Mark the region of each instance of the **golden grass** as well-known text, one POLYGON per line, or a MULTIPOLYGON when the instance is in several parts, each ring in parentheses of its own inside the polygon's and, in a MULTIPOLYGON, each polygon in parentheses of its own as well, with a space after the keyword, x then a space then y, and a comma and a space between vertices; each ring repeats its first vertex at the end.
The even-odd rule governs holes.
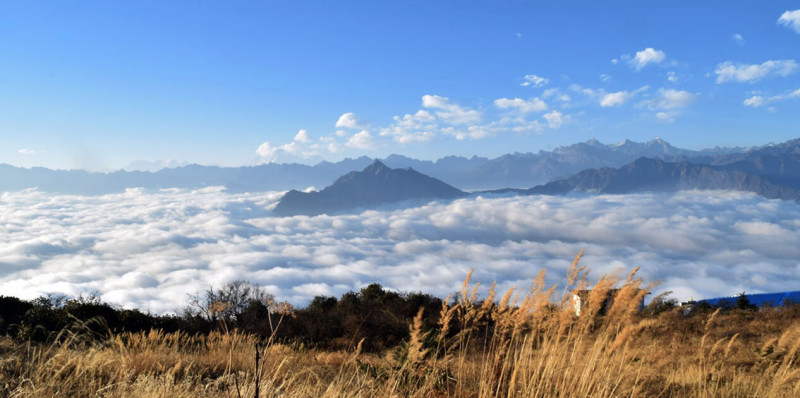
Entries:
POLYGON ((667 312, 656 318, 642 318, 637 309, 644 291, 634 272, 624 280, 604 276, 588 295, 589 306, 576 318, 571 301, 572 293, 586 287, 584 267, 579 267, 577 257, 569 273, 568 284, 557 297, 555 287, 546 288, 542 272, 526 294, 505 291, 498 303, 494 285, 485 299, 477 299, 477 286, 470 285, 468 276, 456 300, 442 307, 439 326, 425 330, 421 310, 410 325, 410 340, 393 351, 378 355, 355 352, 325 352, 278 344, 233 330, 201 336, 156 331, 116 335, 100 341, 85 339, 78 332, 56 344, 40 345, 0 339, 0 397, 254 397, 257 384, 262 397, 665 397, 800 397, 800 311, 797 307, 769 309, 756 312, 718 312, 686 318, 678 312, 667 312), (601 308, 610 288, 619 287, 606 311, 601 308), (259 373, 255 373, 255 350, 260 351, 259 373))

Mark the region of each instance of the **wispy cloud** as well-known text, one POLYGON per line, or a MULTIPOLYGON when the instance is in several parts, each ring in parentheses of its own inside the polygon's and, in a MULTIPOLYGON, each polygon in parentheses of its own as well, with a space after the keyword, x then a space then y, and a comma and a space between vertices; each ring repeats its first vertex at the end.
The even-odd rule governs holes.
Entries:
POLYGON ((651 109, 656 110, 673 110, 687 107, 697 99, 699 95, 697 94, 682 90, 666 89, 659 89, 656 96, 653 100, 647 101, 643 103, 651 109))
POLYGON ((761 96, 756 96, 758 95, 747 98, 743 102, 744 106, 756 107, 760 107, 766 105, 768 101, 763 97, 761 96))
POLYGON ((686 108, 698 99, 701 94, 693 93, 684 90, 666 89, 662 89, 658 90, 652 98, 643 101, 638 104, 639 107, 643 107, 655 112, 656 119, 663 122, 673 122, 685 107, 686 108))
POLYGON ((568 120, 568 116, 567 116, 556 110, 547 113, 542 116, 547 122, 549 127, 553 129, 559 128, 568 120))
POLYGON ((532 74, 524 75, 524 82, 520 86, 527 86, 540 87, 547 84, 549 81, 549 79, 532 74))
POLYGON ((482 113, 476 110, 460 106, 455 103, 448 98, 435 95, 424 95, 422 98, 422 106, 425 108, 434 109, 437 116, 444 121, 451 124, 472 124, 479 123, 482 118, 482 113))
POLYGON ((672 71, 668 71, 670 72, 667 72, 667 80, 671 83, 676 83, 680 81, 681 80, 676 73, 677 72, 672 71))
POLYGON ((765 97, 761 95, 754 95, 744 100, 743 103, 746 106, 752 107, 756 108, 765 106, 771 103, 792 99, 800 98, 800 89, 796 89, 796 90, 788 92, 784 94, 765 97))
POLYGON ((528 100, 524 100, 519 98, 501 98, 494 101, 495 106, 500 109, 512 109, 523 113, 542 112, 548 109, 547 104, 539 98, 532 98, 528 100))
POLYGON ((603 107, 616 107, 624 104, 639 94, 649 90, 649 86, 644 86, 632 91, 622 91, 610 93, 606 93, 604 90, 592 91, 586 92, 594 96, 599 97, 599 104, 603 107))
POLYGON ((714 73, 717 74, 716 83, 734 82, 755 83, 767 77, 774 76, 784 77, 796 72, 798 65, 794 60, 770 60, 760 64, 735 64, 731 61, 727 61, 718 65, 714 73))
POLYGON ((610 107, 619 106, 631 99, 635 95, 631 92, 625 91, 619 91, 621 92, 608 93, 602 96, 600 100, 600 105, 603 107, 610 107))

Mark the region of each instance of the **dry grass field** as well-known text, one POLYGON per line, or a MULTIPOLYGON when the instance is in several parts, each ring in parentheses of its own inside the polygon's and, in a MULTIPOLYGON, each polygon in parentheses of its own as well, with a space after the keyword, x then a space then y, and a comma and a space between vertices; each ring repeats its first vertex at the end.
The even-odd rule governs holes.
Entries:
POLYGON ((80 324, 62 331, 56 342, 43 344, 7 339, 0 340, 0 397, 255 397, 391 397, 800 397, 800 310, 797 306, 756 310, 707 311, 686 316, 679 308, 648 316, 638 310, 645 290, 634 274, 624 279, 604 278, 594 285, 581 316, 575 316, 571 293, 585 288, 584 271, 575 260, 565 287, 545 287, 543 273, 528 291, 492 292, 482 300, 476 297, 477 288, 466 280, 459 296, 448 300, 441 310, 438 325, 425 325, 421 312, 409 326, 410 338, 400 346, 380 353, 362 352, 357 341, 350 350, 329 351, 279 343, 227 328, 204 336, 156 331, 116 334, 101 339, 82 331, 80 324), (607 309, 603 304, 610 288, 619 287, 607 309), (256 369, 256 350, 260 358, 256 369))

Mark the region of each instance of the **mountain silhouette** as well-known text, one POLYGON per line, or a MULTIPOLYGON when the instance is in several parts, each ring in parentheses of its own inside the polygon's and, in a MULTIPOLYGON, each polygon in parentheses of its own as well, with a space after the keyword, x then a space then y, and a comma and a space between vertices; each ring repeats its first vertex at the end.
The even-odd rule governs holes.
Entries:
POLYGON ((391 168, 376 160, 360 172, 351 172, 339 178, 331 185, 320 191, 304 192, 293 190, 286 193, 274 209, 272 213, 281 216, 331 214, 344 212, 361 208, 370 208, 385 204, 414 199, 451 199, 466 196, 466 193, 439 180, 420 173, 410 168, 403 169, 391 168))

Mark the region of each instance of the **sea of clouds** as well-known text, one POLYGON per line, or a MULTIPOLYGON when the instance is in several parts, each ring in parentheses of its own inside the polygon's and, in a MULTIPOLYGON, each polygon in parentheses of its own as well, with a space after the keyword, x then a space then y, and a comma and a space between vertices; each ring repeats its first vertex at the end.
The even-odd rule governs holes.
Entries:
POLYGON ((387 208, 349 215, 281 218, 270 215, 282 192, 231 194, 218 187, 200 190, 166 190, 155 192, 133 189, 121 194, 98 196, 53 195, 35 190, 5 193, 0 196, 0 294, 30 299, 52 292, 73 296, 96 291, 107 302, 161 313, 178 311, 186 305, 186 295, 241 278, 261 285, 277 297, 301 306, 317 295, 338 295, 374 282, 402 291, 421 291, 442 297, 459 289, 466 274, 474 268, 473 280, 487 286, 496 280, 500 289, 516 286, 525 290, 542 267, 548 271, 548 282, 561 284, 574 256, 584 248, 583 264, 591 268, 591 278, 640 266, 639 274, 646 282, 661 281, 655 292, 670 290, 681 299, 798 289, 800 280, 800 204, 766 199, 748 193, 696 191, 662 194, 505 197, 481 197, 445 202, 434 202, 411 208, 387 208))

